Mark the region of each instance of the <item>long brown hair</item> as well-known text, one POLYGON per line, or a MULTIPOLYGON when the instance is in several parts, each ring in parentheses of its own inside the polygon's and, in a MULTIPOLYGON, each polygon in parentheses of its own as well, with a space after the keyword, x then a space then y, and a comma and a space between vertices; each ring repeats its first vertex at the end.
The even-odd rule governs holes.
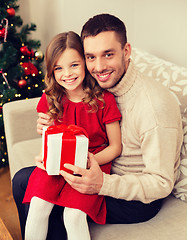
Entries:
MULTIPOLYGON (((61 55, 67 48, 76 50, 84 60, 84 52, 82 44, 79 35, 71 31, 68 32, 60 33, 53 38, 46 49, 45 60, 47 71, 45 77, 45 81, 46 87, 45 91, 49 105, 49 110, 48 112, 51 118, 59 120, 63 114, 63 105, 62 101, 63 97, 66 93, 65 89, 60 85, 56 82, 54 75, 54 68, 56 63, 61 55)), ((96 81, 92 77, 88 72, 85 66, 86 75, 85 73, 85 78, 83 82, 83 88, 85 93, 85 97, 81 100, 85 103, 89 104, 91 111, 97 111, 98 109, 97 99, 104 103, 103 97, 102 93, 103 91, 96 81)))

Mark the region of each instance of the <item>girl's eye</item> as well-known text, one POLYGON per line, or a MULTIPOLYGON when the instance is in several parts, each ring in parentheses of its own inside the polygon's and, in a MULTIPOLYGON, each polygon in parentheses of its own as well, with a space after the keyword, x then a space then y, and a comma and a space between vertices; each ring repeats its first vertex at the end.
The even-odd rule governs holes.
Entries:
POLYGON ((78 66, 78 64, 72 64, 73 69, 74 68, 78 66))
POLYGON ((55 71, 61 70, 63 68, 59 67, 55 67, 54 70, 55 71))

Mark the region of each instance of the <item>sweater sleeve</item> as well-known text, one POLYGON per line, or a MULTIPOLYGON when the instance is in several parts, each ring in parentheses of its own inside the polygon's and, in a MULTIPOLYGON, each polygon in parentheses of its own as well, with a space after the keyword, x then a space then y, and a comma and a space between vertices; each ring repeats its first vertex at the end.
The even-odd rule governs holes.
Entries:
POLYGON ((179 132, 177 128, 163 128, 158 126, 144 134, 141 139, 142 143, 142 148, 143 162, 145 166, 143 169, 143 171, 135 174, 128 173, 123 175, 113 174, 112 175, 104 174, 104 178, 103 185, 100 191, 99 195, 105 195, 110 196, 116 198, 128 200, 135 200, 147 203, 151 202, 157 199, 163 198, 169 195, 173 188, 176 177, 175 175, 179 162, 180 150, 177 144, 179 136, 179 132), (176 161, 176 154, 178 157, 178 161, 176 161), (159 151, 154 151, 155 148, 159 151))

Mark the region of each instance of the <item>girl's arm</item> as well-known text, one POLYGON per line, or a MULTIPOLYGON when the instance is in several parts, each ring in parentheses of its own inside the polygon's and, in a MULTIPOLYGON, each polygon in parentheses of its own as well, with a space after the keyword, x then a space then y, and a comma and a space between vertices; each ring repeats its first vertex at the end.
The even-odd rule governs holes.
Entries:
POLYGON ((111 161, 120 155, 122 150, 121 136, 121 132, 120 128, 119 121, 118 121, 107 124, 106 125, 106 130, 109 142, 109 146, 104 149, 98 153, 94 155, 99 165, 102 165, 107 163, 111 161))
POLYGON ((45 170, 42 158, 42 150, 41 148, 40 154, 35 157, 36 166, 44 170, 45 170))

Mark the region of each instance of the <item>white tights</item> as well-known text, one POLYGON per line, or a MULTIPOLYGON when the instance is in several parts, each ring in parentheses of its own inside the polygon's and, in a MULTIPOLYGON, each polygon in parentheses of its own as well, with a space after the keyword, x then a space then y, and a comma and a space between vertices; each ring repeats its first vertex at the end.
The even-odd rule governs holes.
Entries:
POLYGON ((67 208, 67 206, 64 210, 64 215, 63 213, 64 220, 64 224, 67 232, 67 236, 68 240, 91 240, 90 235, 87 220, 87 214, 82 211, 78 209, 67 208))
MULTIPOLYGON (((41 199, 37 197, 34 197, 31 199, 29 211, 26 223, 25 234, 25 240, 45 240, 47 236, 48 228, 48 222, 49 216, 53 208, 54 204, 51 203, 41 199)), ((67 232, 68 240, 91 240, 90 235, 86 217, 87 217, 86 213, 85 213, 80 210, 66 207, 65 209, 64 207, 64 224, 67 232)))

